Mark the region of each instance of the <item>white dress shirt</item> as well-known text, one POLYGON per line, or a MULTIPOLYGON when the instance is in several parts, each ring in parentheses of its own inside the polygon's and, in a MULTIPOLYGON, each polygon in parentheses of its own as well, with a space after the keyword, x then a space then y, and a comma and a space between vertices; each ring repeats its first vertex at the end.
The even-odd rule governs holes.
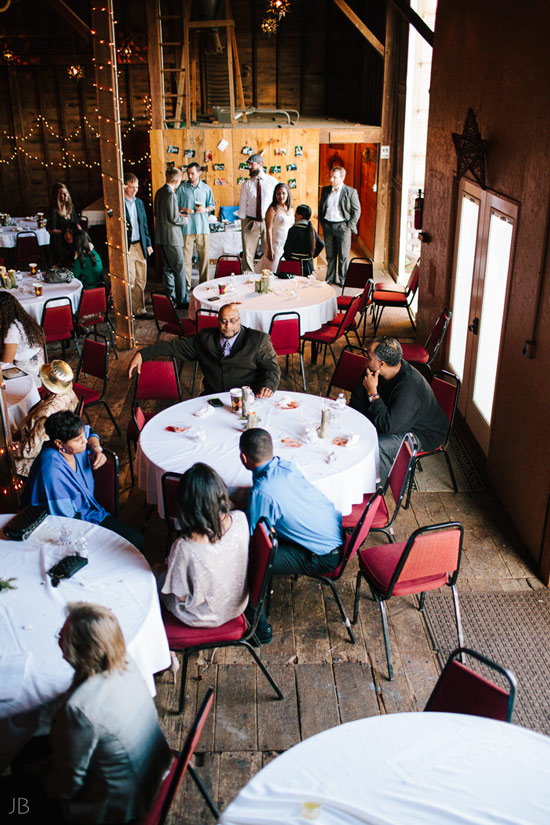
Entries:
POLYGON ((327 221, 334 222, 344 221, 345 219, 339 207, 339 201, 342 189, 341 186, 336 189, 333 188, 327 199, 325 213, 323 219, 327 221))
POLYGON ((272 202, 274 189, 279 181, 275 177, 267 175, 263 169, 259 175, 250 178, 242 185, 239 204, 239 208, 235 215, 242 219, 247 217, 255 219, 256 213, 256 204, 257 184, 258 176, 261 183, 261 203, 262 219, 264 219, 268 209, 272 202))

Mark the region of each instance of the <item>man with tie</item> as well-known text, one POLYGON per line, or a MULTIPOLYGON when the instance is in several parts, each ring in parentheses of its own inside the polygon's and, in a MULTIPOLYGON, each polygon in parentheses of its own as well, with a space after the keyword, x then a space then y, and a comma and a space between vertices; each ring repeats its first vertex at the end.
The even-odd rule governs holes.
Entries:
POLYGON ((265 251, 267 241, 266 234, 265 217, 268 209, 272 202, 274 188, 278 182, 276 178, 266 174, 264 170, 263 158, 259 153, 249 156, 249 179, 243 184, 240 195, 239 208, 235 214, 241 219, 242 244, 244 255, 244 265, 245 271, 254 272, 254 261, 258 240, 261 234, 263 248, 265 251))
POLYGON ((138 319, 150 320, 154 317, 145 310, 145 289, 147 278, 147 257, 151 255, 153 251, 148 225, 146 212, 142 200, 136 197, 139 187, 138 177, 132 173, 125 173, 124 178, 124 192, 125 212, 128 237, 128 275, 131 292, 133 314, 138 319))
POLYGON ((337 166, 330 171, 331 186, 322 187, 318 213, 324 236, 327 264, 326 282, 343 285, 347 273, 351 243, 351 234, 357 234, 357 223, 360 217, 361 209, 358 194, 356 190, 343 184, 346 172, 343 167, 337 166))
POLYGON ((198 361, 204 376, 203 394, 208 394, 229 391, 232 387, 250 386, 258 397, 269 398, 278 387, 280 379, 280 370, 269 334, 242 326, 238 309, 235 304, 225 304, 218 314, 218 327, 204 328, 197 334, 187 338, 161 342, 136 352, 129 366, 129 378, 135 369, 140 372, 143 361, 153 360, 161 356, 172 356, 184 361, 198 361))

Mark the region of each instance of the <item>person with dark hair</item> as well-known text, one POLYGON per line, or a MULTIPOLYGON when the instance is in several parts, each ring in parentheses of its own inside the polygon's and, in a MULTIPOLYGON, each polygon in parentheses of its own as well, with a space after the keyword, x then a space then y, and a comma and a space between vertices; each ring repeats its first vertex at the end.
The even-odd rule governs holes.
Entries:
POLYGON ((73 235, 73 254, 74 258, 72 264, 74 276, 81 281, 84 287, 104 285, 103 270, 103 265, 99 254, 96 252, 89 236, 84 230, 76 230, 73 235))
POLYGON ((58 182, 53 185, 47 220, 46 227, 50 235, 50 251, 52 264, 59 265, 63 257, 65 251, 63 247, 63 238, 65 227, 71 223, 78 227, 76 212, 68 189, 65 183, 58 182))
POLYGON ((49 440, 44 442, 41 451, 33 463, 23 493, 24 504, 45 506, 50 514, 80 519, 100 525, 122 536, 135 545, 140 551, 144 550, 143 536, 140 532, 109 514, 95 498, 93 470, 97 469, 105 463, 106 459, 100 444, 99 436, 74 413, 69 411, 60 411, 47 418, 44 427, 49 440))
POLYGON ((266 233, 266 245, 262 259, 256 268, 257 273, 265 269, 276 273, 288 232, 294 222, 294 211, 292 207, 292 199, 291 192, 287 184, 278 182, 273 192, 273 200, 267 211, 265 219, 266 233))
POLYGON ((232 511, 226 485, 217 473, 206 464, 197 463, 183 474, 178 487, 177 502, 180 527, 179 536, 172 545, 166 566, 158 577, 162 603, 181 621, 193 627, 217 627, 239 616, 245 609, 248 599, 247 573, 249 537, 246 515, 240 511, 232 511))
POLYGON ((443 441, 448 425, 448 418, 438 403, 428 382, 416 369, 403 359, 401 346, 397 340, 390 337, 382 336, 375 339, 367 349, 365 373, 353 391, 349 405, 368 417, 378 431, 381 483, 385 482, 404 435, 409 432, 415 436, 419 450, 431 450, 437 448, 443 441))
POLYGON ((243 465, 252 472, 252 489, 249 496, 246 512, 251 535, 262 515, 266 517, 277 534, 278 546, 273 569, 274 573, 285 574, 298 573, 311 574, 331 572, 340 563, 343 539, 342 517, 329 499, 308 480, 294 464, 273 455, 273 444, 270 434, 261 428, 246 430, 240 437, 240 455, 243 465))
POLYGON ((322 187, 318 213, 323 232, 326 249, 327 267, 326 282, 337 285, 343 285, 346 277, 348 267, 352 233, 357 235, 357 226, 361 213, 361 207, 358 194, 355 189, 344 184, 346 170, 340 166, 334 166, 331 171, 330 177, 331 185, 322 187))
POLYGON ((178 309, 187 309, 189 302, 189 296, 185 274, 182 227, 188 223, 188 217, 179 213, 176 190, 181 181, 182 174, 180 169, 174 166, 166 169, 165 176, 165 184, 157 190, 154 201, 155 221, 155 235, 157 243, 161 245, 163 277, 164 285, 178 309))
POLYGON ((74 233, 79 231, 76 224, 71 221, 66 224, 63 229, 61 248, 62 252, 57 264, 59 267, 72 270, 74 262, 74 233))
POLYGON ((263 250, 267 248, 265 219, 267 211, 272 201, 273 191, 278 182, 276 178, 267 174, 264 170, 264 162, 261 154, 251 154, 248 159, 249 179, 244 182, 241 188, 239 203, 239 207, 235 215, 241 219, 241 227, 244 267, 246 271, 253 272, 258 241, 261 235, 263 250))
POLYGON ((182 226, 185 270, 188 289, 191 290, 193 245, 196 244, 200 284, 208 280, 209 246, 210 225, 207 217, 215 211, 215 203, 211 187, 201 180, 201 167, 195 160, 187 166, 187 180, 182 182, 176 191, 180 213, 188 217, 187 223, 182 226))
POLYGON ((302 262, 302 275, 307 276, 314 272, 313 258, 317 257, 324 248, 324 243, 314 228, 311 222, 312 209, 307 205, 301 204, 296 208, 294 225, 289 229, 284 248, 283 256, 285 260, 297 260, 302 262))
POLYGON ((147 279, 147 264, 148 256, 152 255, 153 251, 152 243, 149 231, 146 211, 142 200, 136 196, 139 189, 139 181, 135 174, 128 172, 124 174, 124 197, 127 232, 128 253, 128 277, 131 293, 133 313, 137 319, 150 320, 155 316, 147 312, 145 305, 145 290, 147 279))
POLYGON ((5 291, 0 291, 0 340, 2 344, 2 352, 0 358, 1 363, 12 363, 28 373, 36 377, 36 382, 39 383, 38 376, 39 370, 44 361, 43 347, 44 343, 44 334, 42 329, 26 311, 13 295, 5 291))

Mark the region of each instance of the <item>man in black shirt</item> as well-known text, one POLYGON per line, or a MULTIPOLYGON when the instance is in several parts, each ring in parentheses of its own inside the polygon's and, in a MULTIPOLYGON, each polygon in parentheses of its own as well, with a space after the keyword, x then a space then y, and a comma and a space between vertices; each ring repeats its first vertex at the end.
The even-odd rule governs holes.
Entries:
POLYGON ((388 337, 379 337, 374 340, 367 351, 367 367, 364 375, 353 391, 350 406, 366 415, 377 429, 379 442, 381 482, 385 482, 404 435, 411 431, 417 440, 419 451, 436 449, 443 441, 448 425, 448 420, 424 377, 407 362, 402 360, 402 350, 398 340, 388 337))

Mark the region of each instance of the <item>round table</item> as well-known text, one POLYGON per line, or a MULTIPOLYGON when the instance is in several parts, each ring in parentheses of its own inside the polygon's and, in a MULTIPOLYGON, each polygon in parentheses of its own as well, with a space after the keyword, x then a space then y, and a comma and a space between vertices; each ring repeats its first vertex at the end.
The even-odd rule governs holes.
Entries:
POLYGON ((37 236, 38 244, 43 247, 50 244, 50 234, 46 228, 38 228, 36 219, 18 217, 20 218, 13 218, 17 225, 5 227, 0 225, 0 247, 5 248, 14 248, 16 245, 16 240, 18 232, 24 232, 33 231, 37 236))
POLYGON ((18 282, 17 289, 4 290, 10 292, 21 304, 27 313, 39 323, 41 322, 43 308, 46 301, 53 298, 62 298, 69 297, 74 314, 77 310, 82 288, 82 283, 74 277, 71 283, 55 284, 48 284, 37 280, 36 276, 32 276, 28 273, 24 273, 22 278, 18 282), (43 288, 42 296, 36 296, 33 288, 34 283, 40 283, 43 288))
MULTIPOLYGON (((65 605, 72 601, 86 601, 102 604, 112 609, 120 623, 129 653, 147 682, 153 696, 155 692, 153 674, 170 666, 170 657, 158 600, 156 582, 146 559, 127 541, 113 532, 85 521, 49 516, 24 542, 8 541, 0 534, 0 575, 4 579, 14 576, 17 589, 0 592, 0 765, 5 764, 33 734, 47 730, 58 698, 70 685, 74 672, 61 656, 56 636, 65 620, 65 605), (55 589, 46 573, 60 557, 59 530, 64 523, 70 525, 73 537, 86 534, 89 551, 89 563, 73 577, 62 581, 55 589)), ((0 518, 0 528, 11 517, 3 514, 0 518)))
POLYGON ((269 825, 315 821, 327 825, 337 825, 357 823, 372 825, 505 825, 547 825, 550 808, 550 738, 511 724, 479 717, 442 713, 401 713, 366 718, 327 730, 300 743, 272 761, 245 786, 220 817, 220 825, 269 825))
MULTIPOLYGON (((41 399, 34 378, 31 376, 26 375, 20 377, 6 380, 5 396, 10 422, 14 431, 19 428, 23 420, 31 408, 41 399)), ((11 365, 3 365, 3 370, 8 370, 11 365)))
MULTIPOLYGON (((329 437, 305 444, 307 426, 319 426, 323 404, 333 409, 333 403, 319 396, 279 391, 271 399, 257 399, 252 407, 259 419, 259 426, 269 431, 273 439, 275 454, 296 464, 306 477, 328 497, 343 514, 350 513, 353 504, 362 502, 364 494, 375 491, 378 466, 378 442, 375 428, 365 416, 347 406, 339 415, 340 420, 331 422, 329 437), (355 443, 345 447, 333 445, 333 437, 345 434, 356 434, 355 443), (301 446, 288 446, 282 442, 285 437, 301 446), (286 409, 286 400, 299 404, 296 408, 286 409)), ((244 427, 238 415, 231 411, 229 392, 192 399, 170 407, 154 416, 145 426, 140 435, 137 456, 138 485, 146 492, 148 503, 157 505, 159 514, 163 517, 161 477, 167 471, 182 473, 197 462, 206 462, 223 477, 231 495, 241 498, 245 490, 251 487, 252 475, 240 462, 238 443, 244 427), (208 397, 219 397, 224 403, 223 408, 214 408, 207 404, 208 397), (183 433, 167 431, 168 426, 180 426, 189 428, 183 433), (195 440, 201 428, 204 432, 204 440, 195 440), (202 411, 207 413, 203 416, 195 416, 202 411)))
POLYGON ((190 317, 194 318, 198 309, 207 309, 219 311, 223 305, 235 302, 239 303, 239 311, 243 325, 269 333, 272 317, 279 312, 296 311, 300 316, 301 333, 319 329, 325 323, 333 319, 337 313, 337 305, 336 294, 332 286, 316 280, 302 277, 283 279, 271 276, 271 293, 262 295, 254 291, 254 282, 259 276, 250 273, 212 280, 199 285, 193 290, 189 310, 190 317), (226 284, 232 291, 219 296, 219 284, 226 284))

